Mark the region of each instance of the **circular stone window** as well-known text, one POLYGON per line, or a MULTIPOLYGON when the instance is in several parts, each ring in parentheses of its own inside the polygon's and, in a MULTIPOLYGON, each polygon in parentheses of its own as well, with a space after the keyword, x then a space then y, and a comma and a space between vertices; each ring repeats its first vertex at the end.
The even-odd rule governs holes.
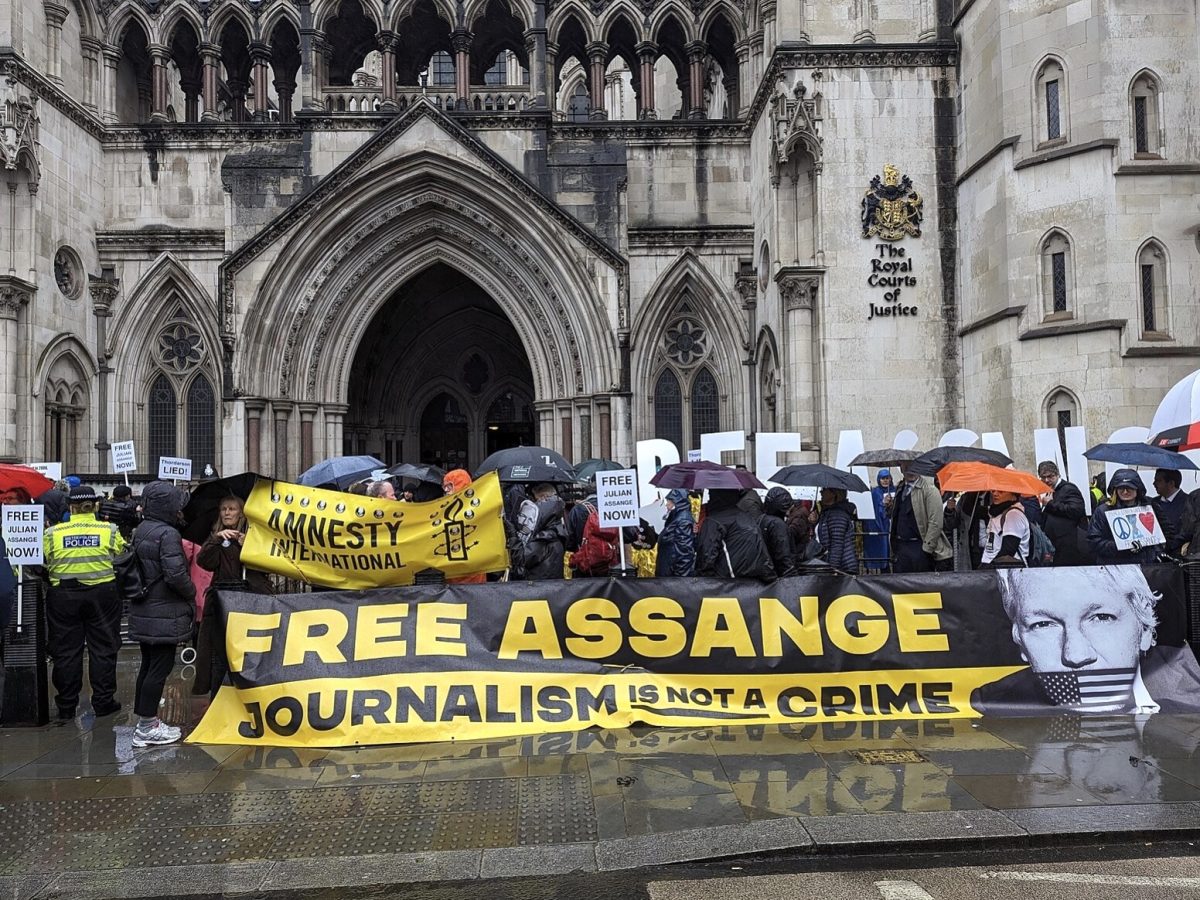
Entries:
POLYGON ((770 249, 768 243, 764 240, 761 244, 758 263, 759 285, 760 290, 764 292, 768 289, 770 278, 770 266, 771 262, 770 249))
POLYGON ((56 283, 61 293, 70 299, 75 300, 82 296, 84 284, 83 267, 78 254, 71 248, 65 246, 59 248, 55 255, 54 262, 54 275, 56 283))

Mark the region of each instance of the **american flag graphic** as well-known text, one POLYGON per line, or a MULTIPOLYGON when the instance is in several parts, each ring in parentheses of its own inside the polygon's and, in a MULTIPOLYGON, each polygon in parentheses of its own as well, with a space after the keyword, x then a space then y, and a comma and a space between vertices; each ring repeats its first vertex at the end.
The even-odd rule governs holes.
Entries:
POLYGON ((1044 691, 1054 705, 1092 712, 1117 712, 1133 707, 1133 682, 1136 670, 1131 669, 1093 669, 1076 672, 1057 672, 1039 673, 1038 677, 1044 691))

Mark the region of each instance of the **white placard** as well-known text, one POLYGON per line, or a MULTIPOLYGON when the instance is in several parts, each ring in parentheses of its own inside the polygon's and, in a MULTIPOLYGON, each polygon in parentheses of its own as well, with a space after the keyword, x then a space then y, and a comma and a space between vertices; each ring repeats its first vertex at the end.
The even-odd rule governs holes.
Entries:
POLYGON ((32 462, 23 464, 36 470, 52 481, 56 482, 62 479, 62 462, 32 462))
POLYGON ((698 449, 692 449, 687 451, 687 462, 692 463, 701 461, 701 451, 698 449))
POLYGON ((111 445, 110 452, 113 471, 118 474, 137 470, 137 466, 133 440, 123 442, 116 442, 111 445))
POLYGON ((639 525, 637 470, 628 469, 596 473, 597 508, 600 526, 603 528, 639 525))
POLYGON ((39 504, 30 505, 5 505, 0 508, 0 525, 7 551, 9 563, 13 565, 43 565, 43 547, 44 513, 43 506, 39 504))
POLYGON ((192 461, 185 458, 159 457, 158 478, 162 480, 182 480, 186 481, 191 479, 192 461))
POLYGON ((1149 504, 1132 507, 1109 510, 1105 512, 1117 549, 1122 550, 1132 549, 1133 542, 1137 541, 1143 546, 1161 545, 1165 543, 1165 537, 1153 509, 1149 504))

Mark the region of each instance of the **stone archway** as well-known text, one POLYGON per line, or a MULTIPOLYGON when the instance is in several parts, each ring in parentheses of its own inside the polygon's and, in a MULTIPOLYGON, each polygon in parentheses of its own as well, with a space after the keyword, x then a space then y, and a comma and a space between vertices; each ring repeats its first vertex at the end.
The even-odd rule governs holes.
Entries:
POLYGON ((537 441, 532 411, 534 377, 517 330, 494 299, 470 277, 440 261, 426 268, 401 285, 371 319, 357 348, 349 373, 343 443, 345 453, 372 453, 392 463, 403 461, 473 469, 491 452, 502 447, 537 441))

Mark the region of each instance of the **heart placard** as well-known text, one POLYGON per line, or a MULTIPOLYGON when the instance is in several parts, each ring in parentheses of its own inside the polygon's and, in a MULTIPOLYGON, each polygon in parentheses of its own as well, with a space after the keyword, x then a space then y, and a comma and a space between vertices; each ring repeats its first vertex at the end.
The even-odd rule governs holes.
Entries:
POLYGON ((1153 510, 1149 510, 1138 514, 1138 519, 1146 533, 1153 534, 1155 530, 1155 526, 1157 521, 1153 510))

